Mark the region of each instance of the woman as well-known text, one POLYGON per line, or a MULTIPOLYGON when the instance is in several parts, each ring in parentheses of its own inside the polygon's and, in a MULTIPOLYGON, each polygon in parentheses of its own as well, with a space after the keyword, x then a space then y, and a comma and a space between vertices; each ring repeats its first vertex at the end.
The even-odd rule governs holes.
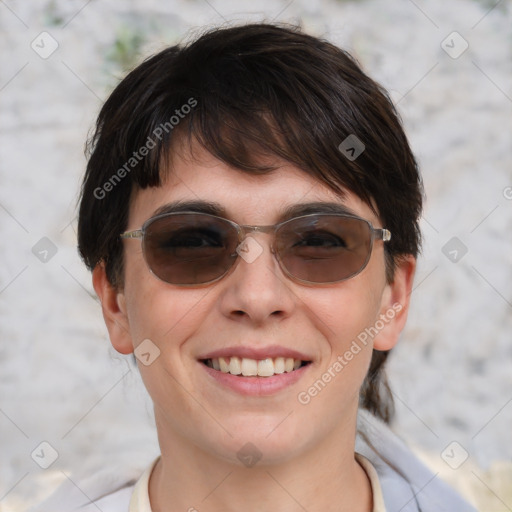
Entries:
MULTIPOLYGON (((135 482, 121 477, 110 487, 83 494, 72 504, 82 510, 157 512, 255 510, 402 511, 473 510, 416 460, 386 426, 392 415, 392 405, 382 368, 406 321, 420 240, 418 222, 422 206, 422 186, 417 166, 390 99, 344 50, 294 29, 263 23, 209 31, 188 45, 168 48, 137 67, 114 90, 99 115, 82 190, 79 219, 79 250, 92 275, 112 344, 121 354, 135 354, 144 383, 153 401, 161 455, 135 482)), ((55 497, 62 510, 70 510, 70 497, 55 497)))

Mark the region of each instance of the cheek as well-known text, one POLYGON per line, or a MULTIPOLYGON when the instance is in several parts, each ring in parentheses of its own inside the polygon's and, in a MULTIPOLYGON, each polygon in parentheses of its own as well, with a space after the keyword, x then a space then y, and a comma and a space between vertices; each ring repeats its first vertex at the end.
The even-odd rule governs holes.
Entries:
POLYGON ((336 353, 346 350, 355 339, 368 328, 374 324, 379 315, 382 293, 382 289, 369 286, 365 283, 358 283, 356 279, 340 284, 339 289, 333 289, 330 294, 324 290, 318 293, 317 300, 310 300, 309 304, 312 315, 316 320, 317 327, 328 341, 331 352, 336 353))
POLYGON ((126 309, 129 322, 130 335, 135 348, 144 340, 149 339, 158 347, 160 351, 173 352, 180 349, 181 340, 185 339, 193 333, 195 328, 201 324, 207 301, 208 289, 181 290, 157 279, 149 270, 143 258, 141 251, 126 251, 125 268, 125 287, 126 309))
MULTIPOLYGON (((177 409, 183 412, 185 417, 192 406, 187 390, 193 390, 190 380, 191 361, 188 340, 194 336, 204 322, 205 313, 213 306, 208 303, 205 290, 201 290, 182 292, 148 275, 128 292, 127 311, 130 321, 130 332, 134 345, 140 374, 156 408, 163 407, 165 410, 168 404, 172 404, 173 410, 177 409), (149 353, 149 365, 144 358, 145 353, 149 353)), ((177 419, 170 420, 177 429, 183 427, 177 419)))
POLYGON ((317 329, 322 331, 324 339, 321 361, 296 397, 299 404, 299 410, 315 428, 316 435, 328 435, 329 431, 348 421, 348 411, 357 411, 360 389, 368 370, 372 355, 372 340, 361 341, 359 337, 368 326, 373 324, 378 310, 378 302, 374 296, 358 292, 359 288, 341 293, 339 289, 331 298, 316 304, 315 315, 323 320, 316 323, 317 329), (322 418, 322 423, 318 424, 317 418, 322 418))
MULTIPOLYGON (((323 399, 317 401, 332 400, 333 393, 337 397, 344 397, 348 400, 357 398, 360 387, 366 375, 371 360, 373 347, 371 331, 379 315, 383 287, 371 283, 373 275, 368 273, 341 284, 328 294, 325 289, 317 294, 317 300, 310 299, 311 318, 315 319, 316 328, 322 333, 325 341, 322 350, 322 359, 313 377, 313 382, 316 389, 309 389, 313 395, 318 391, 328 387, 330 391, 322 393, 323 399)), ((335 401, 341 407, 345 400, 336 397, 335 401)))
POLYGON ((162 350, 176 351, 180 348, 182 341, 190 337, 201 324, 207 306, 206 293, 198 291, 189 291, 185 293, 179 290, 173 290, 168 284, 159 282, 151 276, 145 284, 141 284, 137 289, 126 293, 130 297, 127 301, 127 311, 130 322, 130 330, 135 346, 141 339, 150 338, 162 350))

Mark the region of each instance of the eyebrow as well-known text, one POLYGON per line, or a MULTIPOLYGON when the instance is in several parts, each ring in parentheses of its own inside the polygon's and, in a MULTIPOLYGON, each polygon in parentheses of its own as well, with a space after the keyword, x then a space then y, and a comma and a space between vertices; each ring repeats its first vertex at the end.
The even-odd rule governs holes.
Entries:
MULTIPOLYGON (((331 202, 319 202, 299 203, 288 206, 281 211, 277 223, 283 222, 292 218, 315 213, 325 213, 342 214, 358 216, 355 212, 343 204, 331 202)), ((225 218, 228 218, 227 211, 220 203, 203 200, 177 200, 164 205, 159 208, 153 213, 152 217, 169 213, 190 212, 209 214, 225 218)))
POLYGON ((226 209, 219 203, 201 200, 178 200, 166 204, 157 209, 153 214, 152 217, 169 213, 188 212, 204 213, 224 217, 226 216, 226 209))

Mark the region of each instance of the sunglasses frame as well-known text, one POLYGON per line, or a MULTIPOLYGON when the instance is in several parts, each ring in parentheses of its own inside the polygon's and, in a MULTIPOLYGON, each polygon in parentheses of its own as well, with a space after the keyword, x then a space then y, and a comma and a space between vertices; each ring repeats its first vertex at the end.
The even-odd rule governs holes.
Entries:
POLYGON ((345 278, 336 281, 320 282, 308 281, 297 277, 290 273, 281 260, 278 252, 274 250, 274 243, 270 244, 270 251, 275 255, 281 269, 288 277, 294 281, 304 284, 312 285, 335 284, 349 279, 361 273, 367 265, 371 257, 374 243, 377 239, 387 243, 391 238, 391 232, 385 228, 374 228, 370 221, 355 215, 340 213, 330 213, 324 212, 307 214, 292 218, 277 224, 271 225, 240 225, 233 221, 228 219, 207 213, 191 211, 169 212, 152 217, 145 221, 141 228, 123 232, 120 236, 121 239, 141 239, 144 259, 151 273, 161 281, 174 286, 185 287, 198 287, 214 283, 227 276, 230 272, 234 270, 240 258, 240 255, 234 260, 232 265, 226 269, 225 273, 214 279, 203 283, 183 284, 177 284, 166 281, 159 277, 153 270, 150 265, 146 256, 145 237, 148 227, 157 220, 170 217, 176 215, 199 215, 219 220, 229 224, 237 231, 238 237, 237 249, 249 234, 254 232, 265 233, 272 233, 275 238, 276 233, 282 226, 294 221, 311 217, 325 216, 346 218, 361 221, 367 224, 371 234, 369 249, 367 257, 361 268, 355 273, 345 278))

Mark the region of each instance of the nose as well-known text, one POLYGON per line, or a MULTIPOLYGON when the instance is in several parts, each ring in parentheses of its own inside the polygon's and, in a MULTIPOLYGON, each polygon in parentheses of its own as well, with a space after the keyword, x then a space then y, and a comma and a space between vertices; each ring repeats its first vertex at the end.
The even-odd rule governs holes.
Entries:
POLYGON ((237 249, 239 260, 234 270, 225 280, 225 287, 220 302, 223 314, 233 319, 258 325, 268 322, 277 322, 289 317, 295 308, 295 297, 291 289, 292 285, 283 273, 270 245, 271 235, 259 234, 248 234, 237 249))

